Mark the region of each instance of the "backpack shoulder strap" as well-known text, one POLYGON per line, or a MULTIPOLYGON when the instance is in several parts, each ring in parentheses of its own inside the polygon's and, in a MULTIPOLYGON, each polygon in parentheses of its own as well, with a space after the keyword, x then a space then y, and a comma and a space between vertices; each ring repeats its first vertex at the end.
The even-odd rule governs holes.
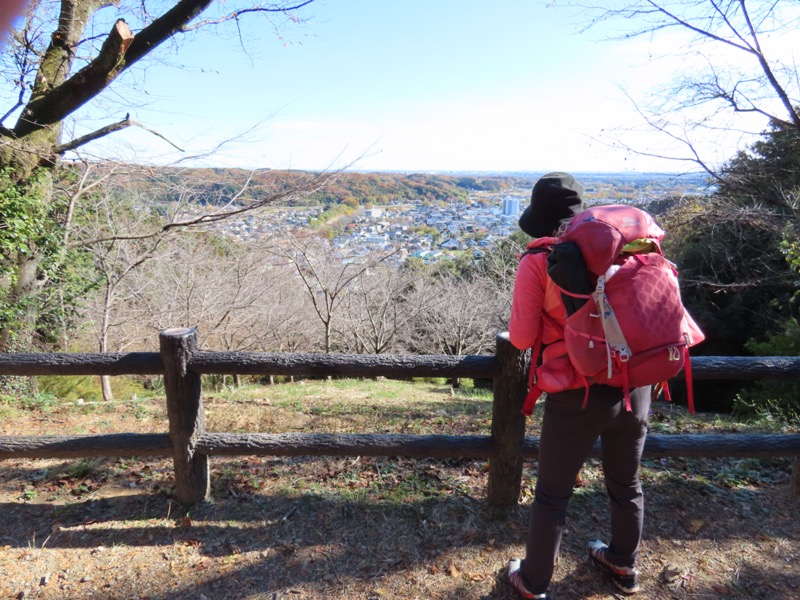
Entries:
POLYGON ((521 260, 527 255, 531 254, 550 253, 552 250, 553 245, 556 241, 556 239, 551 237, 544 237, 542 238, 538 238, 529 243, 521 254, 518 255, 518 259, 521 260))

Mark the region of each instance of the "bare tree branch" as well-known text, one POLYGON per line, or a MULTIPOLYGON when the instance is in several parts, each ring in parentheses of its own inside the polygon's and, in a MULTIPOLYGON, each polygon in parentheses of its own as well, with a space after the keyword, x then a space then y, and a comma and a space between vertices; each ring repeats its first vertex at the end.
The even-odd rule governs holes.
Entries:
MULTIPOLYGON (((706 172, 713 175, 714 167, 701 158, 699 148, 686 134, 693 130, 731 130, 735 127, 716 127, 711 124, 724 115, 762 115, 765 120, 761 131, 749 131, 749 135, 756 135, 772 123, 800 130, 800 109, 797 105, 800 92, 796 68, 788 70, 774 57, 768 55, 768 46, 764 42, 767 36, 790 30, 799 17, 795 6, 773 0, 630 0, 622 2, 575 2, 590 17, 585 30, 612 20, 623 22, 626 32, 611 39, 628 39, 644 36, 652 37, 667 30, 687 32, 691 40, 683 48, 706 60, 708 70, 682 69, 675 72, 675 84, 665 94, 666 100, 654 109, 651 117, 643 120, 651 128, 684 145, 688 152, 678 160, 695 162, 706 172), (740 57, 730 59, 725 52, 717 52, 722 48, 734 50, 740 57), (699 43, 710 43, 711 51, 702 53, 699 43), (692 124, 689 128, 680 124, 681 119, 692 124)), ((660 156, 657 152, 642 153, 629 147, 635 153, 650 156, 660 156)), ((637 110, 642 116, 641 103, 637 102, 637 110)))
MULTIPOLYGON (((216 212, 195 218, 170 223, 164 226, 164 230, 180 227, 186 227, 209 224, 258 209, 268 205, 300 196, 305 196, 320 190, 334 179, 339 173, 323 173, 313 177, 312 179, 293 188, 264 198, 242 207, 226 210, 222 209, 216 212)), ((245 190, 243 189, 237 193, 237 197, 245 190)))
POLYGON ((204 20, 182 28, 182 31, 188 32, 206 26, 222 24, 231 21, 237 21, 238 23, 239 18, 247 14, 258 13, 279 13, 297 10, 312 3, 315 0, 306 0, 295 5, 284 7, 266 6, 250 7, 233 11, 217 19, 204 20))
MULTIPOLYGON (((152 22, 134 36, 126 22, 120 18, 113 26, 97 57, 86 66, 63 82, 49 82, 34 90, 32 97, 13 131, 14 137, 22 137, 47 126, 57 124, 84 104, 94 98, 122 73, 176 34, 187 30, 191 22, 208 8, 213 0, 178 0, 173 7, 152 22)), ((289 12, 310 4, 314 0, 307 0, 284 7, 265 5, 250 8, 258 12, 289 12)), ((67 50, 78 44, 76 39, 67 50)))
POLYGON ((138 127, 164 140, 178 150, 184 153, 184 150, 159 133, 130 118, 130 114, 126 114, 125 118, 115 123, 103 127, 95 131, 75 139, 65 144, 57 145, 52 149, 55 154, 62 155, 67 152, 74 150, 90 142, 101 138, 114 132, 122 130, 132 126, 138 127))

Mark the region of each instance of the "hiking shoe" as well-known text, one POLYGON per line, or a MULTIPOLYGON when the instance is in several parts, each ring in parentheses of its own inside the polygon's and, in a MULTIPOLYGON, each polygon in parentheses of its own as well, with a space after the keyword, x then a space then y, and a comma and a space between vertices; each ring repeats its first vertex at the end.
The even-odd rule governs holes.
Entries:
POLYGON ((525 599, 548 600, 548 593, 543 593, 535 594, 529 590, 520 570, 521 564, 521 560, 516 558, 510 560, 508 564, 507 575, 507 579, 512 588, 519 594, 519 596, 525 599))
POLYGON ((614 585, 622 592, 626 594, 636 594, 640 589, 638 581, 638 571, 633 568, 614 565, 606 558, 607 545, 599 540, 593 540, 588 543, 588 550, 589 556, 593 563, 602 568, 609 574, 614 585))

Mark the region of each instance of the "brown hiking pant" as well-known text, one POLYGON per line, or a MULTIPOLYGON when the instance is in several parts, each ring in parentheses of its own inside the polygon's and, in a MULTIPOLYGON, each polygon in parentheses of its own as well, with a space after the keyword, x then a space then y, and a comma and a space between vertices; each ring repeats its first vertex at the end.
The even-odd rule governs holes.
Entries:
POLYGON ((551 579, 565 525, 565 516, 576 478, 595 441, 600 437, 602 442, 602 464, 606 487, 610 501, 611 523, 611 537, 607 558, 616 565, 633 567, 638 557, 643 521, 643 497, 639 474, 639 464, 646 436, 651 390, 649 386, 631 390, 631 412, 626 411, 622 390, 605 386, 592 386, 585 410, 581 408, 585 391, 581 389, 549 395, 545 402, 538 461, 538 472, 526 548, 526 556, 521 565, 522 573, 534 594, 546 591, 551 579))

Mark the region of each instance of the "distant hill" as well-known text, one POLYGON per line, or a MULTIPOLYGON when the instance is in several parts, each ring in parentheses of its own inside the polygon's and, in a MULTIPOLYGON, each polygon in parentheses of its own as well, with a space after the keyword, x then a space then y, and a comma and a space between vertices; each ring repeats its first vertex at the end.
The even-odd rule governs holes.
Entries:
MULTIPOLYGON (((415 203, 465 200, 471 192, 502 193, 509 191, 529 190, 542 173, 529 172, 497 173, 460 172, 456 173, 354 172, 337 173, 334 182, 315 194, 289 203, 296 205, 334 205, 344 203, 354 206, 368 204, 415 203)), ((177 200, 216 205, 225 204, 237 196, 244 200, 258 199, 288 190, 318 174, 314 172, 264 169, 255 171, 232 168, 198 168, 143 167, 130 170, 123 178, 122 187, 132 192, 146 193, 155 202, 173 202, 177 200)), ((664 197, 700 193, 705 185, 704 177, 696 175, 622 173, 575 173, 586 188, 588 199, 636 199, 648 201, 664 197)))
MULTIPOLYGON (((471 191, 498 192, 520 186, 530 186, 529 178, 507 175, 451 175, 426 173, 344 172, 336 175, 335 181, 323 190, 305 198, 297 200, 294 204, 311 205, 328 205, 346 203, 355 205, 368 203, 385 204, 396 202, 416 203, 430 201, 465 200, 471 191)), ((264 170, 251 171, 225 168, 182 169, 172 168, 148 168, 130 176, 127 187, 144 189, 157 202, 174 201, 179 196, 203 204, 224 204, 239 193, 244 200, 262 198, 294 187, 318 173, 302 171, 264 170), (247 190, 240 192, 247 182, 247 190)))

